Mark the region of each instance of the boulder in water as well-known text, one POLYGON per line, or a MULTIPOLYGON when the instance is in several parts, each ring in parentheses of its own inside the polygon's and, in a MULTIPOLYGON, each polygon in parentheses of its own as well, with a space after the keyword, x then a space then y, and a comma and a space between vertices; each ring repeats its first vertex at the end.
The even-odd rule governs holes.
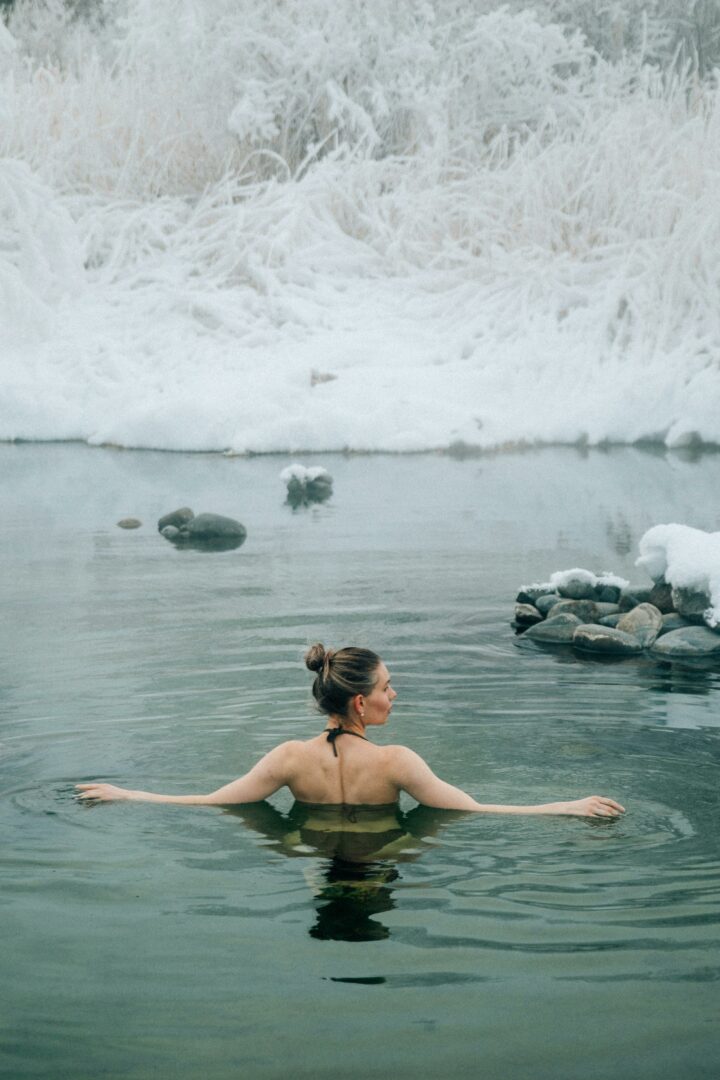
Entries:
POLYGON ((212 513, 203 513, 188 519, 179 526, 171 522, 164 525, 161 531, 162 535, 177 546, 191 547, 208 551, 220 551, 231 550, 238 547, 245 541, 247 533, 245 528, 239 521, 225 516, 212 513))
POLYGON ((141 527, 142 523, 139 519, 131 517, 121 519, 117 522, 117 526, 123 529, 130 530, 136 529, 141 527))
POLYGON ((720 636, 705 626, 691 625, 664 634, 656 639, 651 649, 651 654, 654 658, 663 660, 686 659, 720 658, 720 636))
POLYGON ((576 615, 566 612, 558 615, 554 615, 546 620, 529 627, 523 634, 523 639, 549 644, 568 644, 572 642, 574 631, 582 623, 576 615))
POLYGON ((180 530, 184 528, 194 517, 193 511, 188 507, 183 507, 165 515, 158 520, 158 531, 162 533, 166 526, 172 526, 180 530))
POLYGON ((524 627, 533 625, 542 621, 543 617, 536 607, 530 604, 519 603, 515 605, 514 618, 514 622, 519 627, 524 627))
POLYGON ((626 633, 618 629, 595 624, 581 624, 575 630, 572 641, 573 647, 585 651, 608 655, 629 655, 636 654, 642 651, 642 646, 640 642, 634 635, 626 633))
POLYGON ((658 636, 662 627, 662 616, 659 610, 653 605, 649 603, 642 603, 623 615, 617 624, 616 630, 631 634, 637 638, 643 648, 649 648, 658 636))

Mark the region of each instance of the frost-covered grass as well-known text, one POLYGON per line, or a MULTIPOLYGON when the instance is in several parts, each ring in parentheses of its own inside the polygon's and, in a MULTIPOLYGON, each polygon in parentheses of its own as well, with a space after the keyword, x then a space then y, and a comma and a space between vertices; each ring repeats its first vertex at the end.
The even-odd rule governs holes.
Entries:
MULTIPOLYGON (((17 2, 0 47, 0 324, 5 360, 0 382, 0 437, 74 437, 136 445, 214 449, 418 449, 461 441, 485 446, 514 441, 720 441, 718 401, 720 246, 720 115, 717 86, 676 63, 664 70, 643 61, 663 48, 659 22, 646 19, 642 52, 596 51, 568 23, 563 3, 537 5, 480 3, 360 0, 105 2, 91 23, 73 17, 59 0, 17 2), (362 413, 368 402, 376 409, 372 425, 362 413)), ((638 7, 628 2, 626 31, 636 33, 638 7)))

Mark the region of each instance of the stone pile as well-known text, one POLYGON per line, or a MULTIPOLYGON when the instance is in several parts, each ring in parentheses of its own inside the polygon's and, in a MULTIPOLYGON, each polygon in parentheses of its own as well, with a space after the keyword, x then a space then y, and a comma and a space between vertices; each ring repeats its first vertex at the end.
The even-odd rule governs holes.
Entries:
POLYGON ((287 486, 287 503, 295 509, 299 507, 326 501, 332 495, 333 479, 331 475, 325 468, 318 466, 308 468, 297 463, 284 468, 280 474, 280 478, 287 486))
POLYGON ((580 571, 575 578, 571 573, 555 575, 563 583, 532 586, 521 589, 516 598, 514 625, 524 640, 551 645, 570 645, 579 651, 620 657, 645 653, 659 660, 670 660, 720 658, 720 629, 706 624, 710 602, 706 593, 674 588, 661 578, 650 588, 637 588, 607 583, 587 571, 580 571))

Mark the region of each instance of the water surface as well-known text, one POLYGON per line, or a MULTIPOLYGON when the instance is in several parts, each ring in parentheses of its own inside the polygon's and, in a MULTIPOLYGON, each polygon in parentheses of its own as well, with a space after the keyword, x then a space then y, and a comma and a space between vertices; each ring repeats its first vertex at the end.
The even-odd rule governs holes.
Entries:
POLYGON ((7 1077, 229 1078, 439 1076, 530 1080, 715 1078, 720 1048, 718 983, 720 674, 630 660, 609 664, 517 644, 509 622, 517 586, 576 565, 642 579, 632 567, 638 539, 653 524, 672 520, 716 530, 720 455, 687 458, 628 449, 584 454, 567 448, 474 458, 322 456, 335 478, 334 498, 322 506, 292 511, 277 476, 289 459, 124 452, 73 445, 0 446, 3 482, 0 684, 0 821, 3 843, 2 1066, 7 1077), (283 792, 265 804, 233 810, 121 804, 85 807, 72 801, 72 783, 89 778, 177 793, 212 789, 240 774, 280 739, 316 733, 302 651, 315 640, 369 645, 386 658, 399 694, 390 726, 373 737, 410 744, 443 776, 485 801, 535 802, 594 793, 618 797, 629 809, 622 822, 464 815, 417 809, 411 801, 343 823, 329 811, 312 816, 283 792), (249 532, 243 548, 222 553, 176 550, 153 529, 158 516, 183 504, 240 517, 249 532), (126 533, 114 524, 128 514, 142 518, 145 527, 126 533))

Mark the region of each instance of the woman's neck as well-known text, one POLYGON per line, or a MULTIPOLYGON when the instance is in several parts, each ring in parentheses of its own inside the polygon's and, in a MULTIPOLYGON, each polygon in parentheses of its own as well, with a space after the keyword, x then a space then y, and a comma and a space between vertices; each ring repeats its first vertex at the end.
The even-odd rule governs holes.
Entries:
POLYGON ((361 718, 354 718, 344 717, 332 714, 328 718, 328 727, 342 727, 343 731, 350 732, 365 737, 366 728, 361 718))

